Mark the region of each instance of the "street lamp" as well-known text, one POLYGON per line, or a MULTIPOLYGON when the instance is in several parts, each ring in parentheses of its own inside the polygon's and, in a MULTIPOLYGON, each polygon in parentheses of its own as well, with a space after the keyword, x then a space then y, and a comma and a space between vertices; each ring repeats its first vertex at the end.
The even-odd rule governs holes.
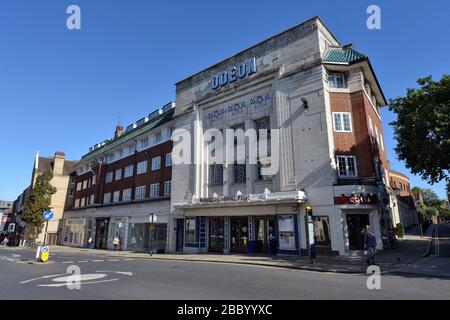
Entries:
POLYGON ((153 250, 153 235, 154 223, 156 223, 157 219, 157 218, 156 214, 152 213, 151 212, 149 216, 150 228, 150 242, 149 246, 150 256, 152 256, 153 250))

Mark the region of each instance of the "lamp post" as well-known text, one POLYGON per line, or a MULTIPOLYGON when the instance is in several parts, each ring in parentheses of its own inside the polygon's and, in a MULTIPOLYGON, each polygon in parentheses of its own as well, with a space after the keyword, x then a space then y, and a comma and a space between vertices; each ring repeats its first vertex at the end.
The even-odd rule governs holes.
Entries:
POLYGON ((153 250, 153 235, 154 223, 156 223, 157 219, 157 218, 156 214, 152 213, 151 212, 149 216, 150 228, 150 239, 149 248, 150 256, 152 256, 153 250))

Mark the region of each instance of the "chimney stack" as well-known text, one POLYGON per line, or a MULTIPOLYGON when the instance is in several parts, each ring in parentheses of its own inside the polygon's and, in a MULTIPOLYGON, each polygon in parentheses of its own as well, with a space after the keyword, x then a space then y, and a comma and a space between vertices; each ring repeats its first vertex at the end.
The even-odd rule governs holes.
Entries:
POLYGON ((63 173, 65 157, 65 153, 61 151, 56 151, 54 157, 53 174, 56 175, 62 175, 63 173))
POLYGON ((114 139, 115 138, 116 138, 120 137, 123 133, 124 129, 122 125, 117 125, 115 131, 114 139))

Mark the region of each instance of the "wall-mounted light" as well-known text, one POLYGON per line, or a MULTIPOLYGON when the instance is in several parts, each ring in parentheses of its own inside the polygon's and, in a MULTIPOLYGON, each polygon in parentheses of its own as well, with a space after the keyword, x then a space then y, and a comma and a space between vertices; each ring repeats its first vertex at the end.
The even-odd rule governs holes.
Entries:
POLYGON ((306 98, 301 98, 302 104, 303 102, 303 107, 305 110, 309 108, 308 101, 307 102, 306 98))

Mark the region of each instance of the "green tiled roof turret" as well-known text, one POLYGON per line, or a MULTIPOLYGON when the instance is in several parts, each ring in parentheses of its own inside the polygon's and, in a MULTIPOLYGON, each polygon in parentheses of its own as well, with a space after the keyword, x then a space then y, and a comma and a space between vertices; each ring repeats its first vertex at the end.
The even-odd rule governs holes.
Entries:
POLYGON ((367 57, 367 56, 357 51, 350 47, 346 48, 345 47, 341 48, 333 48, 329 49, 324 58, 324 62, 347 63, 352 63, 356 61, 358 61, 367 57))

